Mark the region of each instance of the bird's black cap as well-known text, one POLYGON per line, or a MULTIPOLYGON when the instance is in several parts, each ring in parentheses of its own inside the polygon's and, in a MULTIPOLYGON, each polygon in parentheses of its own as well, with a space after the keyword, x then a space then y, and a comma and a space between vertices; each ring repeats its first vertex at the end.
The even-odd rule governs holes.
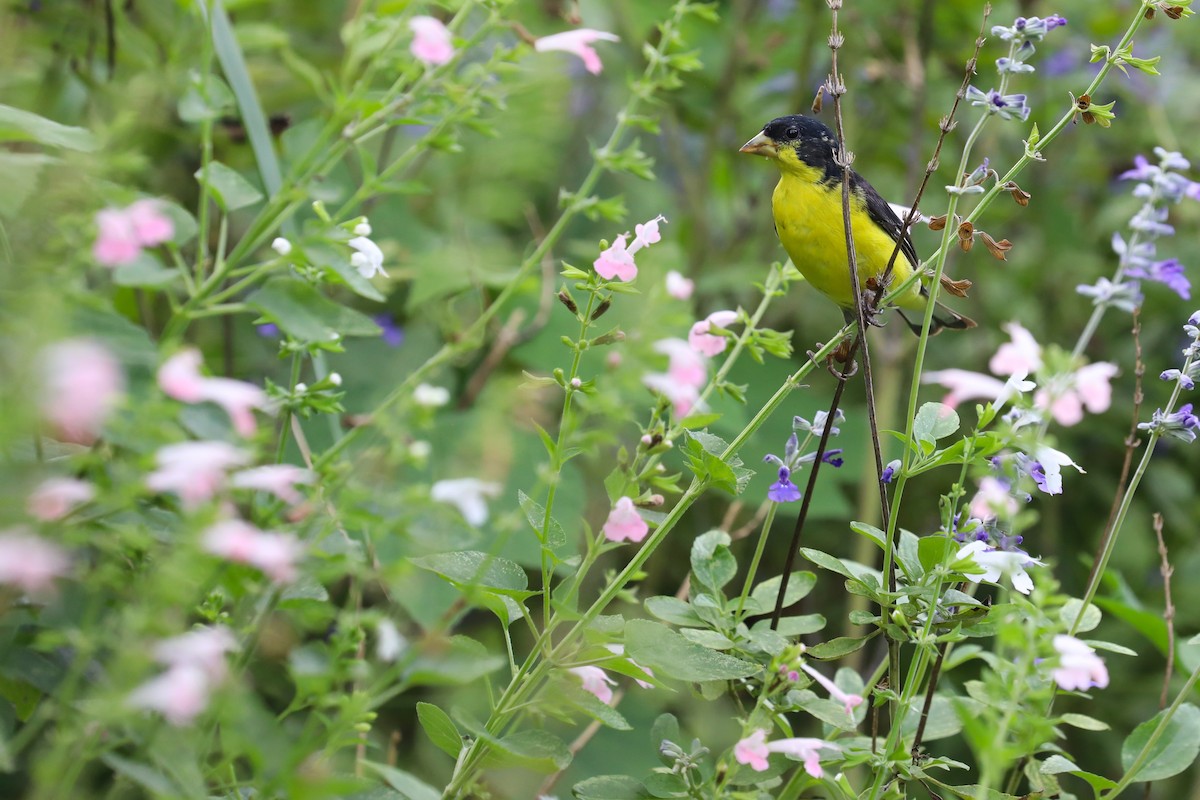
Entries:
POLYGON ((841 180, 841 167, 837 165, 834 159, 837 147, 837 138, 834 132, 823 123, 815 119, 801 115, 789 115, 774 119, 763 127, 763 133, 781 147, 792 147, 800 160, 809 165, 823 170, 825 180, 841 180))

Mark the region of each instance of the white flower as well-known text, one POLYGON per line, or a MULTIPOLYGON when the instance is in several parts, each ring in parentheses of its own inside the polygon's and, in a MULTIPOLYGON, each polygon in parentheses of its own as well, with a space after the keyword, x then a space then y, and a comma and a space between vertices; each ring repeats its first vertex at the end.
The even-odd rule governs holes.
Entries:
POLYGON ((348 245, 356 251, 351 257, 350 264, 355 267, 364 278, 371 278, 378 274, 387 275, 383 268, 383 262, 384 256, 382 250, 371 240, 363 235, 349 240, 348 245))
POLYGON ((444 406, 450 401, 450 393, 448 389, 424 383, 420 383, 413 391, 413 400, 419 405, 432 408, 444 406))
POLYGON ((454 504, 468 523, 477 527, 486 522, 488 517, 487 497, 498 497, 503 487, 499 483, 484 481, 474 478, 455 479, 438 481, 431 488, 431 498, 436 501, 454 504))
POLYGON ((967 578, 975 583, 982 581, 997 583, 1002 575, 1007 575, 1014 589, 1027 596, 1032 590, 1033 582, 1024 569, 1029 566, 1043 566, 1042 562, 1024 553, 993 549, 987 543, 980 541, 973 541, 961 548, 955 557, 960 560, 970 556, 981 569, 983 573, 967 574, 967 578))
POLYGON ((366 237, 371 235, 372 231, 372 228, 367 219, 364 217, 362 221, 355 225, 353 232, 358 236, 366 237))
POLYGON ((376 655, 379 660, 386 662, 395 662, 408 647, 408 641, 399 631, 391 619, 383 618, 376 624, 376 655))
POLYGON ((276 237, 271 244, 271 248, 281 256, 286 256, 290 254, 292 250, 292 245, 289 240, 283 237, 276 237))
POLYGON ((1086 472, 1065 453, 1041 444, 1035 451, 1034 457, 1041 465, 1044 478, 1034 475, 1035 481, 1040 489, 1047 494, 1054 495, 1062 493, 1062 484, 1061 468, 1067 466, 1073 467, 1080 473, 1086 472))
POLYGON ((410 453, 414 458, 422 460, 428 458, 432 452, 432 446, 428 441, 422 440, 416 440, 409 444, 408 448, 410 453))

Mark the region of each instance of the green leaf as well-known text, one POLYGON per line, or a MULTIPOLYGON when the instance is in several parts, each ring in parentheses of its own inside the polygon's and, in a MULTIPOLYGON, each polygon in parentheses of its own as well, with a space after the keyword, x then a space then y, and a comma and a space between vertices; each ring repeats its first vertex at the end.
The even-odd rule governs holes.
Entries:
POLYGON ((952 434, 959 429, 959 417, 953 409, 941 403, 932 402, 923 404, 918 411, 914 421, 913 436, 918 441, 933 445, 940 439, 952 434))
MULTIPOLYGON (((1149 752, 1146 759, 1133 775, 1136 782, 1145 782, 1163 780, 1186 770, 1195 760, 1200 751, 1200 709, 1189 703, 1183 703, 1176 711, 1149 752)), ((1128 771, 1170 709, 1166 709, 1137 727, 1124 741, 1121 752, 1122 767, 1128 771)))
MULTIPOLYGON (((797 571, 790 574, 782 606, 786 608, 794 604, 808 595, 816 584, 816 577, 814 573, 807 571, 797 571)), ((752 590, 751 598, 759 603, 760 607, 764 609, 774 609, 782 580, 782 576, 775 576, 756 585, 752 590)))
MULTIPOLYGON (((518 491, 519 506, 525 511, 527 522, 540 539, 542 532, 542 527, 546 519, 544 506, 534 501, 522 491, 518 491)), ((554 551, 562 547, 567 543, 567 537, 560 523, 551 516, 546 534, 545 545, 554 551)))
MULTIPOLYGON (((1070 598, 1059 611, 1059 620, 1068 630, 1073 626, 1083 606, 1082 601, 1076 598, 1070 598)), ((1102 617, 1100 609, 1090 603, 1075 633, 1086 632, 1095 629, 1101 621, 1102 617)))
MULTIPOLYGON (((274 148, 265 114, 259 101, 242 52, 229 19, 220 0, 213 0, 211 8, 211 28, 215 54, 234 94, 241 114, 242 122, 253 150, 263 184, 271 195, 277 194, 282 185, 282 174, 274 148)), ((205 9, 206 4, 202 2, 200 6, 205 9)))
POLYGON ((506 665, 507 661, 503 655, 490 653, 484 645, 468 637, 459 635, 451 637, 447 646, 425 649, 414 658, 404 674, 404 679, 413 685, 463 685, 471 683, 506 665))
MULTIPOLYGON (((826 620, 822 614, 808 614, 798 616, 782 617, 776 629, 777 633, 786 637, 792 637, 816 632, 822 630, 826 624, 826 620)), ((761 620, 753 627, 769 626, 770 620, 761 620)))
POLYGON ((1102 721, 1086 715, 1074 713, 1064 713, 1059 719, 1064 724, 1085 730, 1102 731, 1111 728, 1108 724, 1102 721))
POLYGON ((389 786, 397 791, 407 800, 441 800, 441 792, 428 785, 412 774, 388 765, 364 760, 362 764, 377 773, 389 786))
POLYGON ((529 729, 512 734, 501 739, 494 746, 493 754, 498 756, 501 763, 515 763, 527 768, 549 773, 564 769, 571 763, 572 755, 566 744, 556 736, 547 731, 538 729, 529 729))
POLYGON ((417 557, 410 557, 409 561, 416 566, 433 572, 460 588, 482 586, 515 596, 527 596, 528 578, 523 568, 515 562, 481 551, 454 551, 446 553, 417 557))
POLYGON ((681 631, 679 635, 690 641, 713 650, 726 650, 734 647, 734 642, 724 635, 714 630, 688 628, 681 631))
POLYGON ((0 217, 9 218, 16 217, 26 201, 32 196, 37 188, 42 169, 49 164, 57 162, 56 158, 38 153, 16 153, 0 150, 0 184, 5 188, 0 194, 0 217))
POLYGON ((683 627, 701 627, 706 624, 695 611, 689 602, 673 596, 655 596, 646 599, 644 604, 648 612, 659 619, 683 627))
POLYGON ((629 657, 659 675, 692 682, 736 679, 754 674, 760 670, 759 665, 717 652, 689 641, 671 629, 658 623, 642 620, 632 620, 627 623, 625 631, 626 652, 629 657))
POLYGON ((181 790, 170 777, 150 766, 119 756, 111 752, 100 755, 101 760, 115 772, 141 787, 158 796, 175 797, 181 796, 181 790))
POLYGON ((217 161, 211 161, 208 166, 207 182, 202 167, 194 175, 208 190, 219 207, 227 213, 256 203, 263 199, 263 194, 238 172, 217 161))
POLYGON ((324 244, 306 245, 304 247, 304 254, 314 266, 322 268, 331 282, 344 285, 357 295, 378 302, 384 302, 387 297, 354 267, 349 262, 349 249, 344 246, 340 249, 324 244))
POLYGON ((417 716, 422 727, 435 745, 453 758, 457 758, 463 746, 462 736, 447 713, 435 705, 425 702, 418 702, 416 706, 417 716))
POLYGON ((143 251, 133 262, 122 264, 113 271, 113 282, 118 285, 151 288, 158 289, 180 280, 181 275, 178 269, 164 267, 155 257, 143 251))
POLYGON ((737 574, 737 563, 729 548, 731 540, 726 532, 719 530, 711 530, 694 539, 690 555, 692 572, 699 584, 712 589, 717 592, 737 574))
POLYGON ((848 578, 864 582, 872 582, 877 588, 881 583, 881 574, 871 568, 852 561, 839 559, 822 551, 808 548, 801 548, 800 552, 806 559, 819 566, 848 578))
POLYGON ((961 548, 960 544, 949 537, 938 535, 931 535, 920 538, 918 542, 918 553, 919 563, 926 572, 932 571, 935 567, 953 560, 952 556, 961 548))
POLYGON ((246 303, 267 317, 285 332, 303 342, 311 343, 331 341, 336 333, 346 336, 378 336, 381 330, 369 317, 355 310, 343 306, 327 298, 306 282, 289 277, 277 277, 269 280, 260 288, 246 298, 246 303))
POLYGON ((96 149, 96 141, 91 132, 83 128, 67 126, 28 111, 6 105, 0 104, 0 141, 35 142, 43 145, 85 152, 90 152, 96 149))
POLYGON ((861 649, 873 636, 869 635, 864 637, 838 637, 821 643, 807 649, 806 654, 816 659, 823 660, 835 660, 861 649))
POLYGON ((604 725, 613 729, 623 731, 632 730, 632 726, 617 709, 601 701, 594 695, 582 688, 578 681, 568 682, 564 681, 555 687, 555 691, 561 693, 561 697, 556 698, 604 725))
POLYGON ((572 788, 572 794, 579 800, 640 800, 644 797, 642 783, 627 775, 607 775, 590 778, 575 784, 572 788))
POLYGON ((872 525, 866 523, 855 521, 850 522, 850 529, 855 532, 868 538, 881 548, 886 549, 886 532, 872 525))

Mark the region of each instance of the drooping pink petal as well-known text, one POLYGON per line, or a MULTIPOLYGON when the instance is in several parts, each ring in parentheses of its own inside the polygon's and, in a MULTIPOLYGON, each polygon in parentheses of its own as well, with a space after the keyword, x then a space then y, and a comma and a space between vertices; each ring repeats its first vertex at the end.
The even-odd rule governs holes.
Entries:
POLYGON ((43 387, 41 399, 42 416, 51 425, 55 437, 63 441, 87 445, 93 444, 124 391, 124 374, 115 357, 102 345, 86 339, 70 339, 50 346, 42 353, 43 387))
POLYGON ((760 729, 750 735, 738 741, 733 749, 735 760, 739 763, 749 766, 756 771, 762 772, 768 768, 768 759, 770 751, 766 742, 767 731, 760 729))
POLYGON ((817 670, 802 662, 800 667, 830 693, 832 699, 842 703, 848 715, 853 716, 853 709, 864 702, 864 698, 857 694, 850 694, 843 691, 832 681, 827 678, 817 670))
POLYGON ((196 348, 187 348, 170 357, 160 368, 157 374, 157 381, 161 390, 171 398, 189 403, 201 402, 204 396, 203 383, 206 377, 201 374, 202 355, 196 348))
POLYGON ((42 521, 54 521, 65 517, 77 507, 93 499, 95 495, 95 487, 88 482, 68 477, 53 477, 44 481, 35 488, 27 500, 26 509, 31 516, 42 521))
POLYGON ((670 338, 655 342, 653 347, 656 352, 666 354, 669 359, 668 376, 683 385, 700 388, 705 385, 708 379, 708 367, 706 359, 695 350, 685 340, 670 338))
POLYGON ((1095 654, 1095 650, 1085 643, 1073 637, 1065 635, 1055 635, 1053 645, 1059 656, 1059 666, 1052 671, 1053 678, 1060 688, 1067 690, 1076 690, 1083 691, 1094 687, 1105 688, 1109 682, 1109 675, 1103 660, 1095 654))
POLYGON ((134 262, 142 252, 142 246, 132 220, 123 210, 109 208, 96 213, 97 236, 94 242, 92 252, 97 262, 106 267, 115 267, 134 262))
POLYGON ((188 725, 207 708, 213 687, 204 670, 195 666, 185 665, 174 667, 142 684, 129 695, 127 702, 131 707, 160 712, 171 725, 180 727, 188 725))
POLYGON ((277 465, 266 465, 240 471, 232 476, 231 485, 235 488, 242 488, 270 492, 283 501, 293 505, 301 502, 305 498, 295 489, 297 485, 311 484, 315 479, 315 475, 309 470, 294 465, 279 464, 277 465))
POLYGON ((661 239, 661 234, 659 230, 659 223, 668 221, 664 216, 660 215, 644 223, 635 225, 635 240, 630 249, 635 252, 643 247, 658 243, 661 239))
POLYGON ((695 286, 694 281, 685 277, 677 271, 673 270, 667 273, 666 278, 666 286, 667 292, 670 296, 680 300, 687 300, 692 296, 695 286))
POLYGON ((567 670, 581 680, 584 690, 592 694, 604 704, 609 704, 614 696, 611 686, 618 685, 607 674, 603 669, 595 666, 581 666, 567 670))
POLYGON ((54 581, 68 574, 70 562, 67 552, 52 542, 33 535, 21 527, 0 532, 0 583, 15 586, 28 593, 37 594, 52 589, 54 581))
POLYGON ((603 526, 603 533, 609 541, 619 542, 628 540, 637 543, 642 541, 648 533, 649 529, 648 523, 639 515, 631 497, 621 497, 616 503, 603 526))
POLYGON ((228 470, 246 463, 249 458, 247 453, 225 442, 207 441, 203 442, 184 442, 165 446, 156 453, 158 468, 146 478, 147 487, 156 492, 169 492, 178 495, 185 509, 192 510, 213 497, 225 484, 228 470))
POLYGON ((190 666, 199 667, 212 681, 220 681, 226 676, 228 669, 226 653, 237 649, 237 640, 229 629, 221 625, 198 628, 181 635, 158 642, 153 649, 155 659, 161 663, 171 666, 190 666))
POLYGON ((611 33, 590 29, 577 29, 539 38, 533 43, 537 52, 560 51, 571 53, 581 58, 587 71, 593 74, 599 74, 602 70, 602 63, 597 52, 589 45, 596 41, 619 41, 619 37, 611 33))
POLYGON ((989 369, 996 375, 1008 375, 1022 370, 1027 374, 1036 373, 1042 364, 1041 347, 1028 330, 1015 321, 1006 324, 1002 327, 1010 334, 1011 342, 1001 345, 989 363, 989 369))
POLYGON ((252 436, 257 429, 257 424, 253 411, 257 409, 262 410, 269 410, 271 406, 264 390, 250 383, 226 378, 206 378, 202 387, 202 399, 213 402, 222 407, 230 417, 237 434, 246 437, 252 436))
POLYGON ((157 201, 150 199, 136 201, 124 211, 133 229, 136 238, 139 244, 144 247, 156 246, 170 240, 174 233, 173 221, 161 211, 161 206, 157 201))
POLYGON ((288 534, 265 532, 246 522, 234 518, 216 523, 204 533, 204 547, 209 552, 235 562, 248 564, 257 568, 277 583, 285 583, 294 580, 297 574, 297 563, 304 553, 303 545, 295 537, 288 534))
POLYGON ((674 415, 678 418, 686 417, 698 404, 700 397, 699 387, 693 384, 678 381, 668 373, 646 373, 642 378, 642 383, 652 390, 661 394, 671 402, 674 415))
POLYGON ((633 256, 627 249, 627 236, 623 234, 617 237, 608 249, 602 251, 599 257, 593 263, 594 268, 599 275, 606 280, 611 280, 615 279, 627 282, 634 280, 638 272, 633 256))
POLYGON ((1074 388, 1084 406, 1090 413, 1102 413, 1110 407, 1112 394, 1111 381, 1118 371, 1117 364, 1105 362, 1097 362, 1083 367, 1076 371, 1074 378, 1074 388))
POLYGON ((440 20, 429 16, 415 16, 409 22, 409 27, 413 34, 413 40, 410 46, 410 51, 414 57, 426 64, 437 66, 449 62, 454 54, 451 33, 440 20))
POLYGON ((921 379, 923 383, 939 384, 950 390, 943 400, 943 404, 952 408, 965 400, 971 399, 994 400, 1002 396, 1006 390, 1006 383, 986 374, 959 369, 947 369, 943 370, 926 372, 921 379))
POLYGON ((798 737, 773 741, 767 744, 767 749, 771 752, 782 753, 803 761, 807 773, 813 777, 818 778, 823 777, 823 771, 820 765, 820 749, 839 749, 836 745, 817 738, 798 737))
POLYGON ((704 319, 696 322, 689 331, 688 340, 690 346, 700 354, 710 357, 716 356, 726 349, 728 341, 725 336, 709 333, 713 327, 724 329, 738 320, 738 312, 731 310, 721 310, 710 314, 704 319))

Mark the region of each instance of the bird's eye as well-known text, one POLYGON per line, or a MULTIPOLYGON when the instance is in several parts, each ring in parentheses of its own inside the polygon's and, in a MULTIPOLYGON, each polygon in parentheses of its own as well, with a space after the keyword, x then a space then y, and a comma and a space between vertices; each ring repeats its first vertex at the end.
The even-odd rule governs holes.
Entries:
POLYGON ((789 140, 798 138, 799 132, 797 127, 793 126, 787 129, 785 133, 786 136, 789 140))

